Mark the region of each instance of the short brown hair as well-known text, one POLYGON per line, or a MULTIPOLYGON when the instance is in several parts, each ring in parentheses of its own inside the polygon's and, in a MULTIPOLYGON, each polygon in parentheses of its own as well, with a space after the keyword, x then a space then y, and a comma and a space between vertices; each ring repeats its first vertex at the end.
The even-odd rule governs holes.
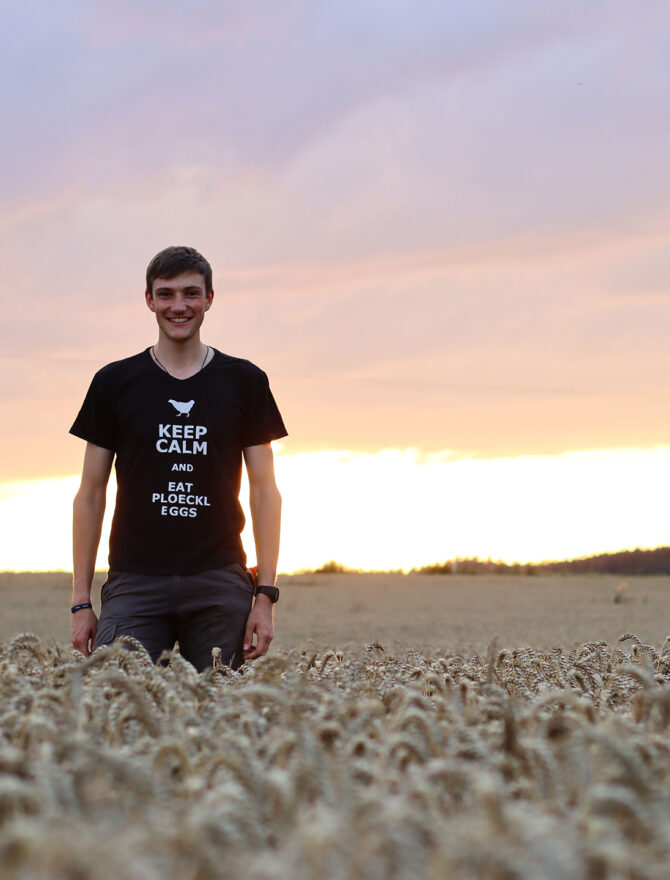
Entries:
POLYGON ((187 246, 169 246, 154 256, 147 268, 146 275, 146 290, 153 297, 152 284, 158 278, 170 279, 189 271, 201 274, 204 278, 206 294, 212 293, 212 270, 208 261, 195 249, 187 246))

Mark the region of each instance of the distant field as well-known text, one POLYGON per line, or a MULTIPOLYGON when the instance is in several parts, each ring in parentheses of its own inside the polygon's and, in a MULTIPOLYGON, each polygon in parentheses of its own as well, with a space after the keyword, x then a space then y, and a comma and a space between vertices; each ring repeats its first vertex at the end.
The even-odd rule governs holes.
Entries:
MULTIPOLYGON (((442 576, 383 574, 288 575, 279 579, 282 596, 277 608, 275 646, 279 649, 302 648, 358 648, 377 641, 390 651, 461 652, 468 654, 483 652, 496 635, 500 646, 549 648, 559 644, 569 648, 592 640, 603 640, 613 645, 622 633, 631 632, 658 648, 670 631, 670 577, 628 578, 619 603, 613 600, 623 580, 616 576, 442 576)), ((2 612, 0 616, 0 640, 10 639, 19 632, 31 632, 69 643, 70 576, 66 573, 0 573, 2 612)), ((98 574, 95 581, 94 604, 99 610, 99 591, 105 575, 98 574)))

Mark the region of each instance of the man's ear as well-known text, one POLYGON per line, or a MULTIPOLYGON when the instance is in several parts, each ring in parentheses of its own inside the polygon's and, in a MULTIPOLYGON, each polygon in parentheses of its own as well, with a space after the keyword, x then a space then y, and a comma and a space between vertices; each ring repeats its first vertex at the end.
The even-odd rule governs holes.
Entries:
POLYGON ((212 289, 207 296, 205 302, 205 310, 209 309, 212 303, 214 296, 214 290, 212 289))
POLYGON ((152 312, 155 312, 155 306, 152 294, 147 290, 145 290, 145 300, 148 307, 152 312))

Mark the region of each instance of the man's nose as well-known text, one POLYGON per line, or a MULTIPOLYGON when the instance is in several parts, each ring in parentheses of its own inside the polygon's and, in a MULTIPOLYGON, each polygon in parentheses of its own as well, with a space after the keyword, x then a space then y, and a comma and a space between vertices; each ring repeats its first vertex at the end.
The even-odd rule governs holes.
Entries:
POLYGON ((176 292, 173 300, 171 305, 172 307, 172 311, 177 311, 177 312, 185 310, 185 300, 183 296, 180 292, 176 292))

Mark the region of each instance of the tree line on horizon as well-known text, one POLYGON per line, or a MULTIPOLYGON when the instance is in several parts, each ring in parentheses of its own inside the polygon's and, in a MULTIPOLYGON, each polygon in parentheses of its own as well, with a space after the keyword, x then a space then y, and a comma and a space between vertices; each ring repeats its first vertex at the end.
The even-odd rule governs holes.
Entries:
MULTIPOLYGON (((508 563, 475 557, 462 559, 458 558, 411 569, 411 573, 426 574, 469 574, 473 575, 488 574, 509 574, 534 575, 554 573, 586 574, 590 573, 623 575, 627 576, 644 575, 670 575, 670 545, 649 550, 638 549, 606 553, 573 559, 535 563, 508 563)), ((360 573, 359 569, 348 567, 334 560, 330 560, 312 572, 316 574, 333 574, 360 573)))

